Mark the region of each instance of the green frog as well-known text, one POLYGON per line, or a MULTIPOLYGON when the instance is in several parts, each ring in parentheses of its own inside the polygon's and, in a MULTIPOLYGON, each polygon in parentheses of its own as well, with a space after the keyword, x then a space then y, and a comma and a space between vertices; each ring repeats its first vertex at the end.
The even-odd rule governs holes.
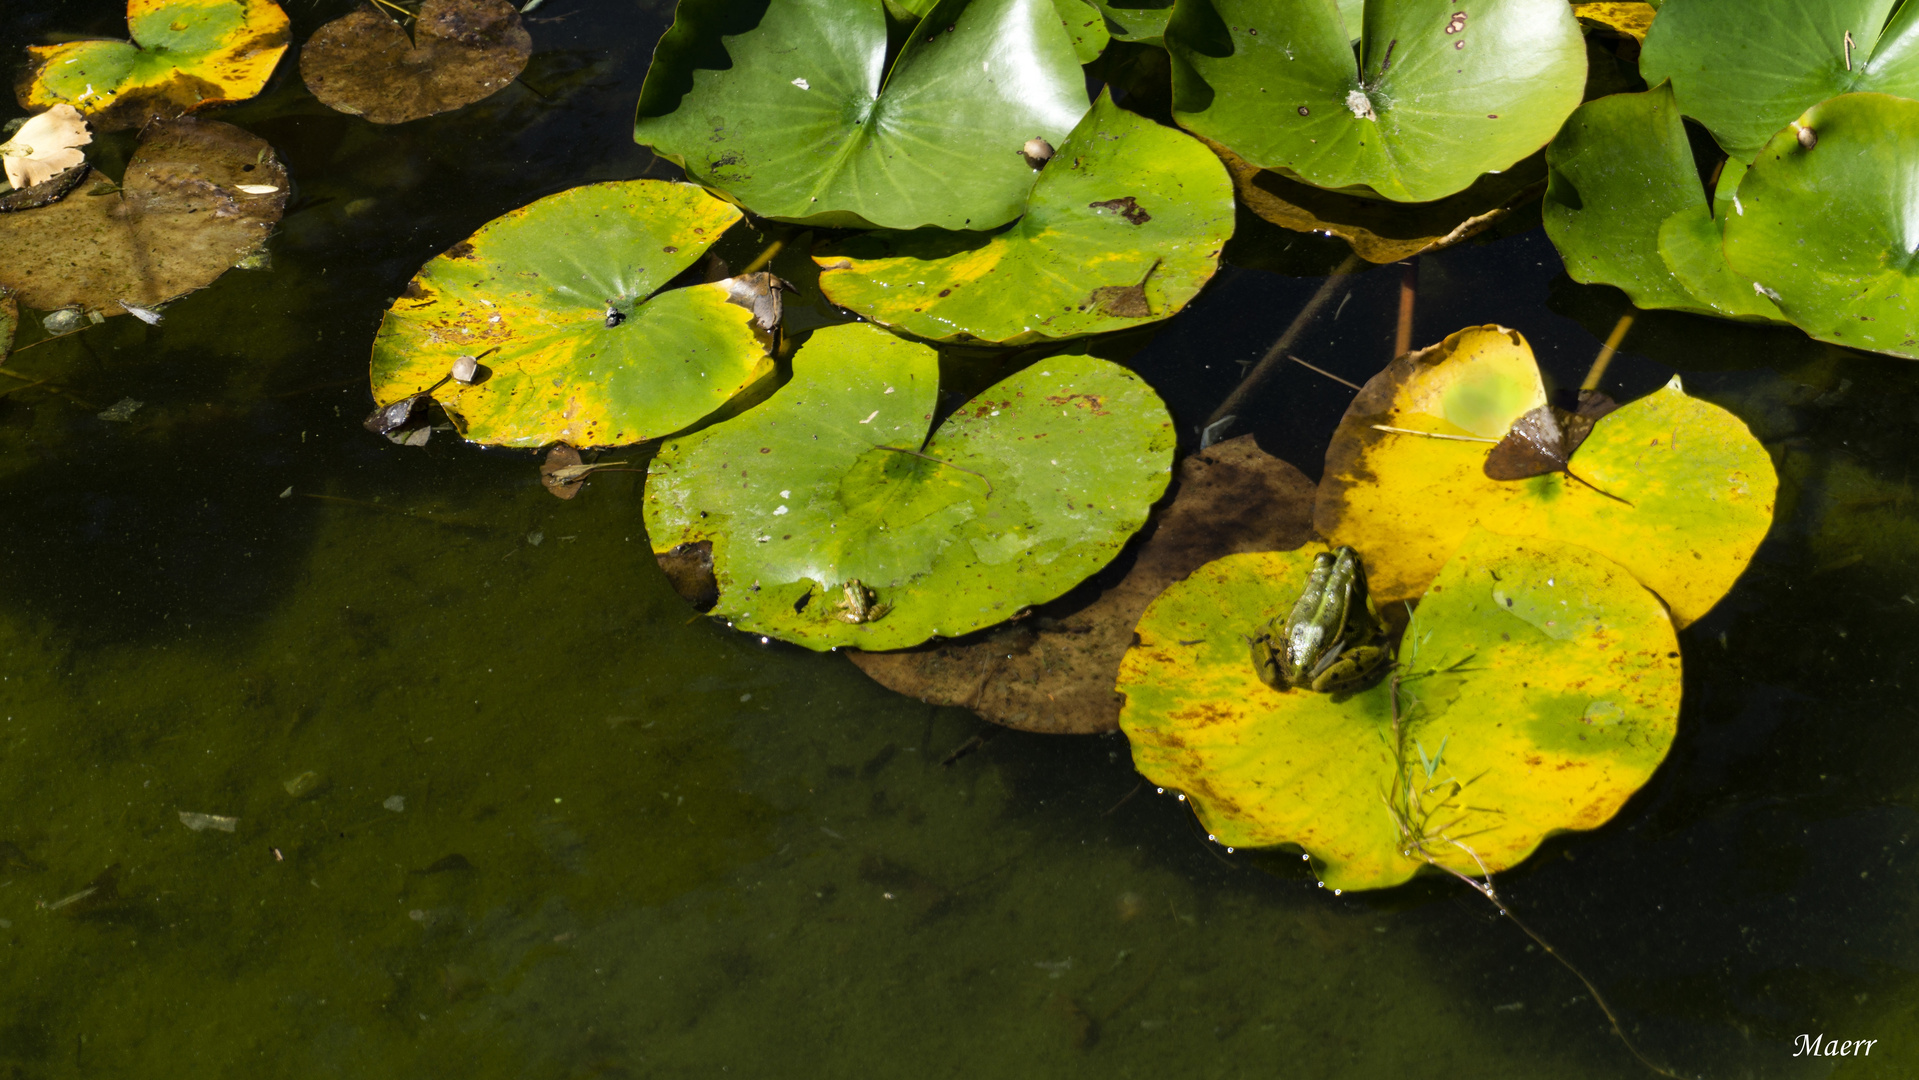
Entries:
POLYGON ((855 578, 843 583, 842 598, 836 605, 837 617, 842 621, 855 624, 862 624, 876 621, 892 610, 890 605, 877 603, 875 591, 865 586, 859 579, 855 578))
POLYGON ((1383 632, 1383 624, 1366 590, 1358 556, 1351 546, 1341 546, 1335 551, 1318 554, 1299 599, 1283 623, 1276 617, 1249 640, 1254 667, 1262 682, 1276 689, 1307 688, 1322 693, 1354 687, 1371 675, 1389 655, 1385 646, 1373 643, 1383 632))

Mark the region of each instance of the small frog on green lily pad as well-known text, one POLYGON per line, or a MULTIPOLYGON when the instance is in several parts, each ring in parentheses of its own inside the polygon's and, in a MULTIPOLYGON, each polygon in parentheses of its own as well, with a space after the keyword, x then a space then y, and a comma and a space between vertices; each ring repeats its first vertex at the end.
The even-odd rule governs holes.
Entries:
POLYGON ((835 604, 837 618, 847 623, 862 624, 876 621, 891 611, 891 605, 877 603, 875 591, 865 586, 859 579, 853 578, 844 583, 842 589, 842 599, 835 604))
POLYGON ((1317 554, 1306 584, 1290 615, 1283 620, 1276 617, 1249 639, 1253 664, 1262 682, 1276 689, 1307 688, 1321 693, 1349 689, 1368 679, 1389 656, 1386 646, 1374 643, 1385 627, 1366 590, 1358 556, 1351 546, 1340 546, 1336 551, 1317 554))

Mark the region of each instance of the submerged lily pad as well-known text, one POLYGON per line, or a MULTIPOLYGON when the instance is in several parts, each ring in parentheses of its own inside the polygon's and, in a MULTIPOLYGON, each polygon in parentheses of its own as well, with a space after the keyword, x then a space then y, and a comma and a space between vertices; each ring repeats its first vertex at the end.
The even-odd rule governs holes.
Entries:
POLYGON ((289 43, 289 21, 283 10, 271 0, 127 0, 127 18, 133 42, 102 40, 76 41, 28 48, 30 61, 15 87, 22 106, 38 111, 64 102, 84 112, 100 131, 143 125, 155 116, 176 117, 204 106, 244 100, 260 93, 289 43))
POLYGON ((1221 442, 1181 461, 1177 496, 1157 517, 1130 570, 1089 604, 1079 600, 1077 590, 1016 624, 976 638, 895 652, 851 652, 850 660, 881 685, 932 703, 969 708, 988 721, 1031 732, 1091 734, 1117 730, 1122 700, 1113 690, 1117 669, 1145 607, 1168 586, 1215 558, 1240 551, 1271 551, 1297 547, 1313 538, 1311 519, 1315 485, 1293 466, 1260 450, 1250 434, 1221 442))
POLYGON ((634 137, 685 168, 692 179, 725 192, 757 214, 777 219, 859 227, 977 229, 995 228, 1019 215, 1035 176, 1019 151, 1034 136, 1059 145, 1088 109, 1084 75, 1053 0, 943 0, 926 14, 887 72, 888 32, 880 0, 774 0, 744 7, 728 0, 683 0, 646 76, 634 137))
POLYGON ((1670 79, 1681 111, 1705 125, 1728 153, 1749 161, 1778 132, 1802 112, 1825 99, 1855 91, 1875 91, 1906 97, 1919 96, 1919 5, 1886 0, 1742 0, 1673 0, 1662 7, 1647 36, 1639 65, 1649 85, 1670 79))
POLYGON ((0 362, 3 362, 9 353, 18 328, 19 315, 17 302, 9 291, 0 288, 0 362))
POLYGON ((1331 0, 1180 0, 1165 37, 1174 59, 1174 115, 1180 124, 1263 168, 1282 169, 1319 188, 1363 189, 1396 201, 1427 202, 1464 190, 1484 173, 1506 169, 1544 146, 1582 98, 1587 58, 1579 28, 1565 0, 1487 0, 1461 10, 1418 0, 1366 0, 1362 25, 1351 25, 1331 0), (1352 39, 1360 39, 1357 65, 1352 39))
MULTIPOLYGON (((1565 261, 1567 272, 1576 282, 1612 284, 1627 292, 1637 306, 1647 309, 1674 309, 1729 317, 1783 321, 1773 304, 1728 268, 1721 247, 1722 220, 1713 218, 1670 86, 1663 84, 1645 93, 1611 95, 1581 105, 1546 151, 1551 174, 1543 212, 1546 229, 1565 261)), ((1720 182, 1739 183, 1736 173, 1720 182)))
POLYGON ((531 54, 531 39, 515 6, 505 0, 423 0, 410 32, 389 14, 368 4, 319 28, 303 47, 299 58, 302 77, 316 98, 331 108, 383 124, 394 124, 447 112, 484 99, 511 83, 524 69, 531 54))
POLYGON ((1919 102, 1877 93, 1847 94, 1814 106, 1765 146, 1739 185, 1737 211, 1726 219, 1725 252, 1732 269, 1758 283, 1792 321, 1816 339, 1919 360, 1919 282, 1913 277, 1914 245, 1919 236, 1919 205, 1914 204, 1911 187, 1914 147, 1919 145, 1919 102))
POLYGON ((390 308, 375 339, 371 371, 374 398, 384 405, 429 392, 449 414, 462 436, 474 442, 527 448, 562 441, 576 447, 621 445, 663 436, 698 421, 771 372, 771 362, 748 307, 735 302, 729 280, 659 291, 743 216, 738 210, 694 186, 651 179, 585 185, 557 193, 493 220, 468 239, 427 263, 390 308), (473 358, 470 382, 453 377, 463 357, 473 358))
POLYGON ((1680 627, 1699 618, 1730 590, 1771 526, 1777 479, 1769 455, 1735 415, 1684 393, 1678 380, 1601 418, 1570 460, 1570 470, 1507 482, 1486 476, 1487 455, 1518 419, 1547 402, 1531 350, 1520 333, 1487 325, 1459 331, 1435 346, 1400 357, 1371 379, 1349 408, 1329 447, 1315 518, 1320 534, 1363 551, 1374 596, 1382 603, 1419 596, 1472 528, 1582 544, 1623 565, 1667 602, 1680 627), (1379 426, 1472 439, 1431 438, 1379 426))
POLYGON ((935 351, 861 323, 817 330, 793 360, 793 379, 763 403, 735 418, 665 444, 650 466, 645 490, 647 531, 656 554, 708 541, 720 598, 711 613, 743 629, 822 650, 837 646, 890 650, 981 629, 1061 594, 1105 565, 1142 523, 1168 481, 1175 437, 1167 410, 1148 386, 1120 366, 1081 354, 1048 357, 977 394, 928 436, 937 402, 938 360, 935 351))
POLYGON ((1108 32, 1113 40, 1133 42, 1146 45, 1162 45, 1166 25, 1173 13, 1174 0, 1091 0, 1106 20, 1108 32))
POLYGON ((44 311, 78 306, 111 315, 124 312, 124 304, 150 309, 210 283, 228 269, 258 252, 282 214, 288 197, 286 173, 266 142, 228 123, 185 117, 148 126, 117 191, 99 171, 90 169, 76 192, 50 205, 0 215, 0 286, 15 289, 20 303, 44 311))
POLYGON ((1543 538, 1509 538, 1475 530, 1434 580, 1400 646, 1397 674, 1352 695, 1273 690, 1258 679, 1248 656, 1247 634, 1294 603, 1317 548, 1230 556, 1209 564, 1159 597, 1140 620, 1137 644, 1122 661, 1118 689, 1127 699, 1121 719, 1138 770, 1150 782, 1186 794, 1210 835, 1229 846, 1296 845, 1310 855, 1324 884, 1337 889, 1381 888, 1403 883, 1430 861, 1473 877, 1514 867, 1553 833, 1594 828, 1606 822, 1655 772, 1674 739, 1682 688, 1676 636, 1664 609, 1625 569, 1587 549, 1543 538))
POLYGON ((853 238, 819 256, 821 288, 829 300, 891 328, 926 339, 1013 344, 1078 337, 1136 326, 1178 313, 1213 275, 1235 219, 1231 183, 1217 159, 1196 139, 1128 112, 1103 95, 1040 174, 1018 223, 993 235, 932 232, 870 234, 853 238))

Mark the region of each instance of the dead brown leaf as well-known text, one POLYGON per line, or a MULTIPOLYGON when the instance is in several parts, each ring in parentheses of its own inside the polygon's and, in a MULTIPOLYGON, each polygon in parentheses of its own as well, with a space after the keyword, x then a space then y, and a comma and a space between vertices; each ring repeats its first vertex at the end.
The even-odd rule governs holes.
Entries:
POLYGON ((1294 467, 1261 451, 1250 436, 1241 436, 1187 457, 1181 464, 1176 498, 1158 517, 1131 570, 1114 586, 1077 611, 1044 605, 1023 621, 980 635, 894 653, 848 652, 854 663, 882 685, 935 704, 967 706, 989 721, 1033 732, 1088 734, 1116 730, 1121 700, 1113 690, 1120 660, 1147 605, 1167 587, 1213 559, 1237 552, 1293 549, 1311 539, 1315 485, 1294 467))
POLYGON ((368 5, 321 27, 301 50, 300 69, 307 86, 320 101, 333 109, 383 124, 394 124, 451 111, 491 96, 520 76, 531 54, 531 39, 515 6, 503 0, 423 0, 411 34, 393 18, 368 5))
POLYGON ((77 306, 111 315, 124 312, 121 300, 149 310, 205 285, 257 251, 282 216, 287 199, 286 173, 266 141, 224 122, 185 117, 149 125, 128 165, 121 188, 94 195, 91 189, 107 181, 97 170, 87 170, 86 188, 50 205, 0 215, 0 286, 13 289, 22 305, 45 311, 77 306), (241 188, 271 188, 258 195, 241 188))

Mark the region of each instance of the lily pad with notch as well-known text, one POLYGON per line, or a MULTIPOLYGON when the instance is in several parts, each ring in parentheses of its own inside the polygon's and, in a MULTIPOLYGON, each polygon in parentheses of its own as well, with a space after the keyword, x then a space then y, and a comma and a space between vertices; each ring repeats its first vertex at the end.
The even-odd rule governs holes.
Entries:
POLYGON ((1908 98, 1919 96, 1919 5, 1888 0, 1741 0, 1737 4, 1712 0, 1672 0, 1662 6, 1647 35, 1640 61, 1642 73, 1650 86, 1670 79, 1681 112, 1703 124, 1729 154, 1750 162, 1774 136, 1807 109, 1829 98, 1852 92, 1879 92, 1908 98))
POLYGON ((1581 105, 1546 151, 1550 177, 1542 210, 1546 230, 1563 257, 1568 274, 1576 281, 1617 285, 1643 309, 1671 309, 1753 321, 1784 322, 1777 307, 1729 268, 1720 244, 1722 231, 1739 210, 1732 197, 1741 173, 1737 166, 1722 172, 1714 201, 1708 202, 1670 85, 1662 84, 1647 92, 1614 94, 1581 105))
POLYGON ((519 77, 531 54, 531 40, 516 6, 504 0, 422 0, 410 29, 371 2, 319 28, 301 49, 300 70, 308 89, 327 107, 381 124, 395 124, 455 110, 493 95, 519 77))
POLYGON ((208 284, 235 265, 257 254, 281 217, 288 198, 286 171, 266 141, 224 122, 184 117, 152 124, 144 132, 117 189, 97 170, 86 169, 74 193, 48 205, 0 215, 0 247, 9 253, 0 263, 0 286, 14 289, 21 304, 43 311, 77 307, 113 316, 132 308, 149 310, 208 284))
POLYGON ((1515 537, 1535 537, 1585 545, 1626 567, 1667 603, 1681 628, 1705 614, 1739 579, 1771 525, 1778 481, 1769 455, 1741 420, 1720 407, 1686 395, 1676 377, 1663 388, 1599 418, 1575 452, 1540 452, 1526 468, 1525 435, 1506 443, 1517 423, 1547 404, 1543 382, 1524 337, 1502 326, 1481 326, 1458 331, 1439 344, 1396 358, 1355 397, 1329 445, 1315 516, 1320 534, 1363 551, 1373 591, 1382 605, 1420 596, 1465 536, 1476 527, 1515 537), (1562 454, 1578 480, 1549 464, 1562 454))
POLYGON ((683 0, 646 76, 634 137, 685 168, 690 178, 719 190, 761 216, 822 225, 893 228, 990 229, 1018 217, 1035 175, 1019 151, 1034 136, 1059 145, 1088 109, 1084 75, 1054 0, 943 0, 930 9, 890 63, 886 11, 879 0, 683 0))
POLYGON ((1601 826, 1653 775, 1674 740, 1682 688, 1677 636, 1664 608, 1627 570, 1585 548, 1542 538, 1512 538, 1474 530, 1443 565, 1400 641, 1395 674, 1355 693, 1271 689, 1259 680, 1248 655, 1246 635, 1297 599, 1318 544, 1287 552, 1232 555, 1208 564, 1158 597, 1140 620, 1137 643, 1122 661, 1117 689, 1127 699, 1121 718, 1138 771, 1152 783, 1187 796, 1211 838, 1232 847, 1294 846, 1307 853, 1325 886, 1342 890, 1382 888, 1403 883, 1430 863, 1475 877, 1517 866, 1550 834, 1601 826))
POLYGON ((384 409, 426 394, 443 407, 463 438, 480 443, 533 448, 560 441, 576 447, 618 446, 671 434, 709 415, 772 372, 766 333, 754 320, 755 305, 766 306, 762 292, 736 279, 665 289, 743 215, 695 186, 653 179, 588 184, 551 195, 496 219, 424 266, 389 310, 375 339, 371 370, 374 399, 384 409))
POLYGON ((35 111, 66 103, 85 113, 98 130, 107 131, 143 125, 155 117, 173 118, 206 106, 249 99, 261 92, 290 41, 288 16, 273 0, 127 0, 127 20, 133 41, 85 40, 28 48, 29 62, 15 86, 22 106, 35 111))
POLYGON ((1175 436, 1165 406, 1141 380, 1116 364, 1081 354, 1046 357, 978 393, 932 431, 940 371, 935 351, 864 323, 817 330, 794 357, 792 380, 751 411, 664 444, 650 465, 644 494, 647 531, 656 554, 708 543, 719 597, 712 613, 740 628, 820 650, 841 646, 891 650, 979 630, 1060 595, 1107 564, 1141 524, 1168 482, 1175 436))
POLYGON ((1351 5, 1322 0, 1179 0, 1164 39, 1173 58, 1174 116, 1183 127, 1227 147, 1257 167, 1284 171, 1311 185, 1407 202, 1431 202, 1467 189, 1483 174, 1506 169, 1544 147, 1582 98, 1587 67, 1584 41, 1566 0, 1487 0, 1461 9, 1424 0, 1366 0, 1355 24, 1351 5))
POLYGON ((1104 93, 1042 171, 1016 223, 993 235, 931 231, 858 235, 819 254, 821 288, 830 301, 897 331, 929 340, 1009 344, 1078 337, 1132 327, 1171 316, 1184 307, 1216 271, 1220 251, 1234 228, 1232 185, 1218 161, 1198 140, 1122 109, 1104 93))
MULTIPOLYGON (((1912 199, 1913 146, 1919 145, 1919 102, 1875 92, 1842 95, 1814 106, 1771 139, 1739 184, 1740 212, 1727 218, 1724 249, 1732 270, 1755 281, 1793 323, 1820 341, 1919 360, 1919 279, 1915 279, 1915 238, 1919 238, 1919 207, 1912 199)), ((1919 13, 1919 3, 1905 8, 1919 13)))

